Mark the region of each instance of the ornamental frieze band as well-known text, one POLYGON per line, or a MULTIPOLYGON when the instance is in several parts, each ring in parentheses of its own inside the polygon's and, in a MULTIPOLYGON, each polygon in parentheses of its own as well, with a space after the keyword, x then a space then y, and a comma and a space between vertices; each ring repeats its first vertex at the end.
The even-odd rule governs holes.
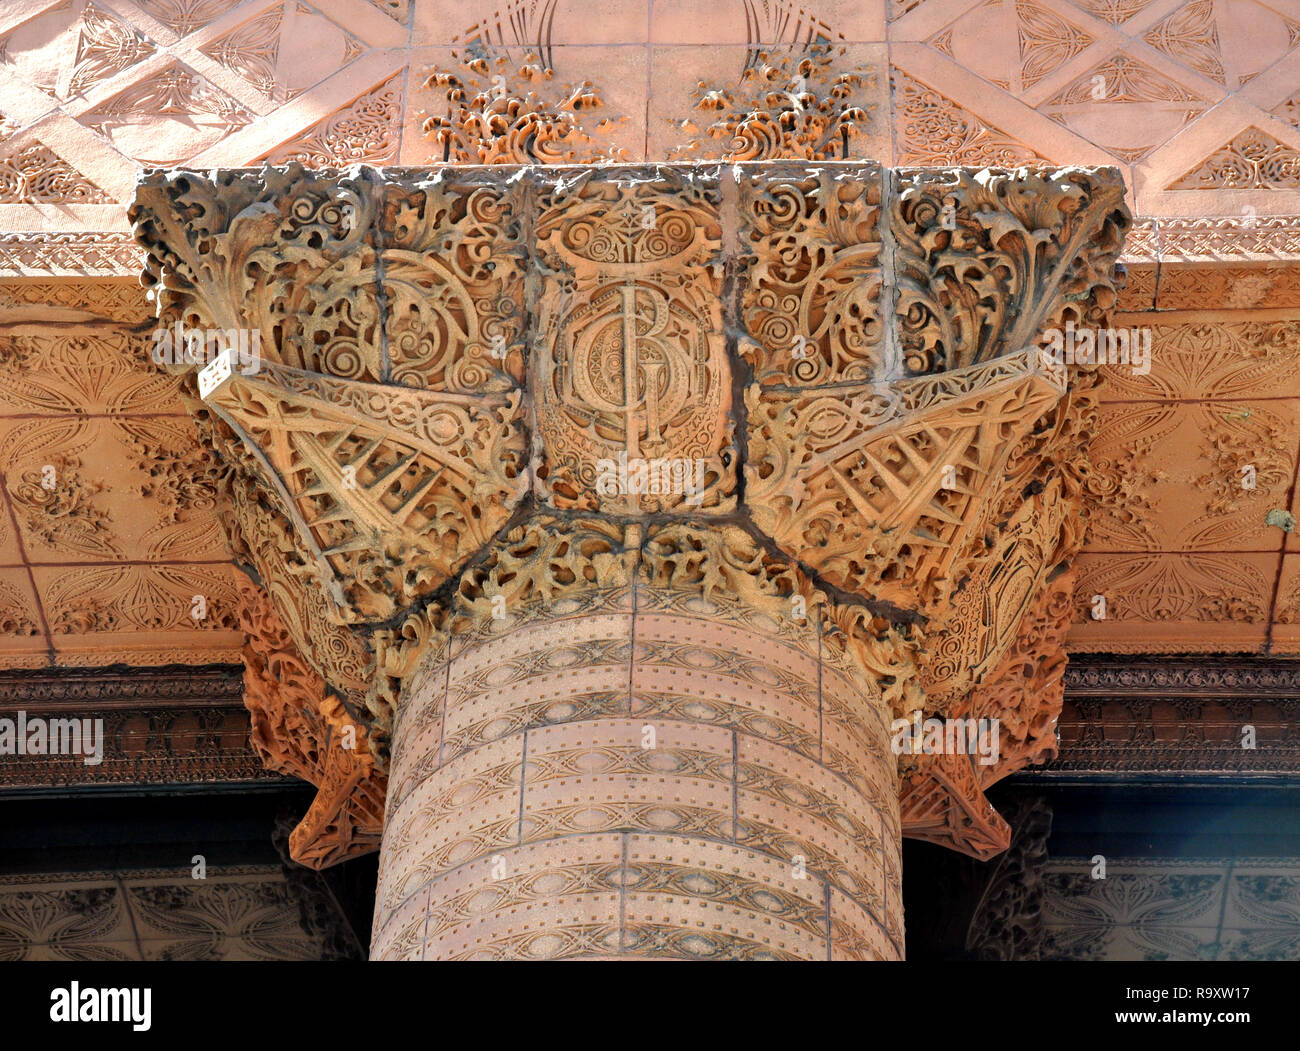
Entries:
POLYGON ((374 958, 702 956, 713 958, 898 958, 902 955, 901 836, 923 838, 985 859, 1007 848, 1010 832, 983 792, 1007 774, 1054 756, 1075 570, 1089 515, 1087 447, 1096 424, 1095 366, 1064 366, 1040 352, 1047 330, 1105 326, 1116 299, 1114 268, 1130 220, 1114 168, 888 169, 866 161, 725 164, 224 170, 147 172, 131 209, 160 326, 257 332, 259 367, 204 380, 185 362, 190 405, 219 456, 231 549, 252 582, 244 622, 255 657, 246 674, 257 748, 269 766, 313 779, 320 794, 290 843, 296 859, 321 867, 379 846, 374 958), (971 754, 900 754, 890 727, 935 719, 997 722, 997 762, 971 754))

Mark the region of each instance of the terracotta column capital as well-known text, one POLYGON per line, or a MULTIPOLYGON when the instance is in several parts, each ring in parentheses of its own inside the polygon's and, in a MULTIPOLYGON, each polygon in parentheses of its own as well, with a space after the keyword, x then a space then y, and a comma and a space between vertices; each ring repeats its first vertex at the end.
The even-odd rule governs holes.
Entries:
MULTIPOLYGON (((1006 828, 981 795, 991 781, 1053 752, 1070 563, 1082 542, 1092 375, 1048 361, 1039 351, 1046 329, 1103 325, 1114 299, 1113 268, 1129 219, 1114 169, 889 170, 867 162, 309 170, 289 168, 146 174, 131 211, 162 325, 177 331, 243 330, 248 354, 195 406, 226 466, 234 552, 268 594, 283 632, 330 696, 335 725, 354 724, 374 758, 315 762, 327 811, 314 827, 335 845, 296 843, 297 856, 326 864, 375 841, 374 797, 402 689, 458 635, 626 575, 642 574, 657 593, 705 591, 773 619, 809 616, 841 629, 846 647, 895 717, 999 718, 1004 736, 997 765, 980 767, 967 756, 901 756, 902 830, 984 856, 1006 846, 1006 828), (365 814, 365 836, 345 832, 365 814)), ((280 734, 300 734, 303 720, 279 719, 280 734)))

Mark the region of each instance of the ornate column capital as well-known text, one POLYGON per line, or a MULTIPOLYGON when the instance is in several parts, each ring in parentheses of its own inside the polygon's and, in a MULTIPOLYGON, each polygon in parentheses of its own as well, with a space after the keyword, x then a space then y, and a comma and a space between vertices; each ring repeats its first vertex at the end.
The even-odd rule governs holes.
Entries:
MULTIPOLYGON (((643 567, 670 564, 659 587, 689 591, 703 580, 780 618, 822 608, 898 717, 999 717, 1006 735, 999 764, 984 769, 967 756, 905 756, 899 761, 905 830, 982 856, 1006 846, 1006 828, 981 795, 991 780, 1050 753, 1062 665, 1057 607, 1087 520, 1082 495, 1093 380, 1040 354, 1045 329, 1102 325, 1114 300, 1113 268, 1129 219, 1114 169, 888 170, 866 162, 778 162, 726 165, 306 170, 302 167, 146 174, 131 210, 161 322, 169 331, 243 333, 233 373, 194 405, 226 465, 235 557, 256 575, 299 653, 374 748, 375 761, 318 764, 334 825, 362 812, 373 837, 373 813, 340 802, 381 778, 399 690, 457 630, 514 602, 591 586, 631 556, 643 567), (709 554, 707 571, 687 557, 691 543, 709 554)), ((343 856, 318 840, 311 858, 343 856)))

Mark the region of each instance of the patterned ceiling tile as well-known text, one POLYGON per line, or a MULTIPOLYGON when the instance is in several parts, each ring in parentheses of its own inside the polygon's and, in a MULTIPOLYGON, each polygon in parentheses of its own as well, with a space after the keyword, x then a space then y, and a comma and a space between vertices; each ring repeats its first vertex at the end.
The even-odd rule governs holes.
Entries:
POLYGON ((1211 960, 1219 955, 1220 920, 1229 877, 1223 863, 1177 862, 1107 858, 1106 879, 1094 879, 1092 859, 1051 859, 1042 871, 1044 935, 1040 958, 1086 960, 1211 960))
POLYGON ((1033 149, 897 67, 891 69, 896 112, 895 125, 898 144, 896 163, 904 165, 984 165, 1007 167, 1049 161, 1033 149))
POLYGON ((1143 158, 1208 109, 1213 102, 1202 93, 1176 81, 1130 54, 1119 52, 1090 69, 1038 107, 1039 111, 1123 160, 1133 162, 1143 158))
POLYGON ((0 323, 17 326, 27 322, 35 322, 45 326, 56 323, 115 321, 124 322, 131 326, 152 325, 153 311, 137 278, 118 278, 90 282, 45 280, 15 280, 0 282, 0 323))
MULTIPOLYGON (((1244 266, 1166 263, 1160 266, 1158 291, 1155 305, 1158 310, 1192 310, 1216 303, 1230 309, 1300 308, 1300 267, 1285 264, 1244 266)), ((1264 326, 1265 350, 1277 336, 1277 328, 1288 330, 1298 322, 1288 324, 1270 322, 1264 326)), ((1238 326, 1227 326, 1231 333, 1238 326)), ((1300 347, 1292 351, 1300 356, 1300 347)))
POLYGON ((890 22, 897 21, 921 6, 927 0, 889 0, 888 17, 890 22))
POLYGON ((253 121, 256 115, 187 66, 174 61, 77 117, 79 122, 108 139, 117 150, 147 166, 176 165, 208 149, 253 121))
POLYGON ((365 50, 365 43, 314 8, 297 0, 289 0, 282 5, 277 5, 202 47, 203 53, 238 75, 271 101, 284 102, 297 96, 324 78, 346 67, 365 50))
POLYGON ((136 665, 239 662, 243 638, 238 629, 238 570, 228 564, 167 564, 151 565, 107 563, 89 566, 35 566, 32 571, 49 626, 58 664, 72 666, 126 663, 136 665))
POLYGON ((367 0, 371 5, 401 25, 408 25, 410 21, 411 9, 411 0, 367 0))
POLYGON ((1158 403, 1104 403, 1092 447, 1088 489, 1097 500, 1085 551, 1092 553, 1179 551, 1277 551, 1282 541, 1281 531, 1265 522, 1269 509, 1285 506, 1296 467, 1296 450, 1300 445, 1300 400, 1158 403))
POLYGON ((1233 90, 1247 83, 1300 44, 1300 23, 1251 0, 1193 0, 1181 5, 1142 35, 1145 42, 1190 69, 1233 90))
POLYGON ((333 954, 323 917, 305 908, 304 893, 278 865, 209 866, 205 879, 194 881, 190 869, 21 875, 0 877, 0 960, 57 960, 78 962, 120 960, 320 960, 333 954))
POLYGON ((1075 5, 1092 15, 1113 25, 1119 26, 1157 1, 1158 0, 1074 0, 1075 5))
POLYGON ((1031 0, 986 0, 929 39, 927 43, 971 71, 1015 95, 1019 95, 1058 69, 1094 42, 1093 37, 1046 6, 1031 0))
MULTIPOLYGON (((1158 269, 1154 263, 1137 263, 1131 262, 1126 264, 1125 282, 1119 293, 1115 309, 1119 311, 1148 311, 1154 309, 1158 269)), ((1126 250, 1131 246, 1126 239, 1126 250)))
POLYGON ((60 101, 84 94, 91 87, 148 58, 157 49, 140 32, 109 11, 79 0, 66 0, 0 37, 0 62, 10 67, 21 78, 60 101))
POLYGON ((120 888, 115 883, 106 881, 97 885, 31 886, 7 886, 0 889, 0 960, 49 961, 114 961, 140 958, 133 950, 134 937, 120 888))
MULTIPOLYGON (((10 667, 9 656, 19 654, 40 656, 42 665, 48 646, 35 593, 27 570, 22 567, 0 567, 0 660, 10 667)), ((2 557, 10 557, 7 551, 2 557)))
POLYGON ((403 78, 400 74, 390 78, 317 123, 290 141, 278 146, 260 159, 272 164, 283 164, 296 161, 308 167, 341 167, 356 163, 380 165, 396 163, 400 144, 401 117, 403 110, 403 78))
POLYGON ((1262 650, 1267 637, 1269 607, 1279 560, 1277 553, 1103 554, 1085 552, 1078 558, 1074 621, 1067 639, 1067 649, 1078 652, 1242 652, 1262 650), (1093 611, 1101 608, 1095 597, 1104 598, 1105 619, 1094 619, 1093 611))
MULTIPOLYGON (((1270 319, 1228 312, 1190 311, 1158 314, 1120 314, 1111 319, 1115 328, 1150 332, 1150 371, 1139 376, 1130 365, 1104 365, 1100 370, 1106 381, 1100 390, 1102 403, 1112 401, 1202 399, 1237 400, 1300 392, 1300 319, 1289 317, 1270 319)), ((1211 296, 1220 281, 1183 283, 1188 299, 1200 295, 1199 305, 1214 303, 1233 304, 1211 296)), ((1224 290, 1228 301, 1244 286, 1243 297, 1257 298, 1266 292, 1264 284, 1252 286, 1250 273, 1240 275, 1240 284, 1224 290)), ((1174 295, 1162 271, 1159 296, 1174 295)), ((1217 278, 1217 269, 1199 268, 1192 272, 1217 278)), ((1300 274, 1290 279, 1300 284, 1300 274)))
POLYGON ((215 21, 240 5, 244 0, 137 0, 141 8, 179 36, 183 37, 215 21))
POLYGON ((31 315, 19 303, 7 304, 0 298, 0 321, 9 323, 0 336, 0 363, 5 369, 5 382, 0 385, 0 416, 31 413, 54 414, 183 412, 178 396, 180 379, 153 367, 151 356, 153 342, 149 333, 137 334, 121 329, 53 326, 48 318, 44 324, 23 321, 31 315))
POLYGON ((37 140, 22 141, 12 139, 0 146, 0 203, 113 203, 116 199, 44 144, 37 140))
POLYGON ((1273 115, 1278 117, 1293 127, 1300 129, 1300 90, 1279 104, 1271 111, 1273 115))
POLYGON ((1217 150, 1178 180, 1169 185, 1171 190, 1240 189, 1300 189, 1300 151, 1279 141, 1257 127, 1249 127, 1217 150))
POLYGON ((228 555, 217 514, 215 460, 198 443, 194 426, 188 419, 161 417, 55 417, 0 420, 0 466, 28 559, 33 563, 204 560, 224 561, 228 555))
POLYGON ((269 876, 254 880, 162 880, 130 883, 125 888, 140 940, 144 960, 270 960, 319 959, 320 948, 303 931, 295 900, 283 878, 269 876))
POLYGON ((1284 557, 1278 585, 1270 636, 1271 651, 1280 654, 1300 654, 1300 553, 1288 553, 1284 557))
MULTIPOLYGON (((650 0, 588 0, 582 4, 566 0, 418 0, 415 15, 415 43, 425 46, 456 44, 479 48, 507 48, 516 60, 530 50, 543 63, 552 64, 551 47, 572 44, 643 44, 660 39, 652 26, 650 0)), ((733 0, 712 0, 707 18, 695 17, 696 29, 701 21, 718 23, 720 38, 708 42, 730 43, 728 26, 738 21, 744 26, 746 7, 796 8, 783 0, 756 4, 733 0)), ((680 4, 666 0, 655 17, 659 35, 680 24, 680 4)))
POLYGON ((778 47, 795 45, 878 42, 885 39, 886 0, 675 0, 654 0, 651 10, 650 40, 655 43, 703 43, 764 45, 778 47))

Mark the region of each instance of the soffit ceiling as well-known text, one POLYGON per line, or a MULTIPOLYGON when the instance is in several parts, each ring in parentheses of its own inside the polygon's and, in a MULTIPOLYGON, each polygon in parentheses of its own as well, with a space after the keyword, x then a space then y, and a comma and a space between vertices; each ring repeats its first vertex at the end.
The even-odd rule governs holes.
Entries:
POLYGON ((603 104, 587 127, 599 155, 654 160, 693 140, 693 158, 714 156, 721 145, 696 128, 699 80, 741 96, 742 73, 760 47, 789 59, 807 39, 826 38, 842 49, 835 68, 863 71, 859 102, 871 115, 851 154, 894 164, 1079 163, 1119 165, 1138 221, 1127 246, 1129 279, 1115 324, 1152 329, 1152 373, 1109 367, 1093 454, 1098 510, 1081 566, 1073 650, 1300 652, 1300 546, 1265 516, 1296 507, 1300 415, 1300 0, 825 0, 805 6, 731 0, 705 5, 687 0, 522 0, 506 4, 476 0, 69 0, 8 6, 0 14, 0 277, 0 440, 0 663, 7 667, 238 661, 234 576, 222 540, 208 463, 170 378, 149 363, 151 312, 133 279, 141 264, 124 216, 138 170, 146 164, 240 165, 296 159, 310 165, 428 163, 438 151, 420 125, 447 102, 422 82, 430 69, 460 70, 471 51, 499 60, 508 85, 553 103, 586 78, 603 104), (523 83, 518 69, 530 50, 555 69, 553 80, 523 83), (1241 490, 1239 469, 1256 467, 1257 489, 1241 490), (1091 619, 1094 594, 1107 598, 1107 619, 1091 619))

